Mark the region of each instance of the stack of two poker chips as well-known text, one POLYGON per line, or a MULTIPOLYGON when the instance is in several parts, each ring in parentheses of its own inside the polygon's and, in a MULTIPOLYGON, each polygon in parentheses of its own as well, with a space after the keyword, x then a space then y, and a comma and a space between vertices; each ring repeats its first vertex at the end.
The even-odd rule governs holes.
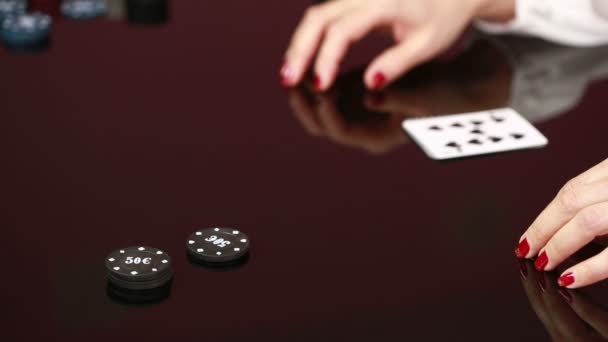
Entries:
POLYGON ((108 286, 107 290, 110 297, 123 301, 137 303, 159 301, 169 296, 173 271, 171 258, 164 252, 156 248, 140 246, 141 247, 130 247, 117 250, 109 254, 106 258, 105 265, 108 272, 108 286))

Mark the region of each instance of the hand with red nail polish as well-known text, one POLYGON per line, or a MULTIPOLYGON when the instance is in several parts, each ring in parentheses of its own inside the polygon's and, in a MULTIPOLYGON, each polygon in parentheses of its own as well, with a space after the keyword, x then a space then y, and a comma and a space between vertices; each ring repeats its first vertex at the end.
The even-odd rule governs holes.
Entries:
MULTIPOLYGON (((538 270, 551 271, 582 248, 596 239, 608 235, 608 158, 597 165, 566 183, 557 195, 541 213, 523 235, 515 250, 516 256, 520 258, 532 258, 537 255, 535 265, 538 270)), ((608 248, 599 253, 568 268, 559 276, 559 285, 571 289, 586 286, 608 278, 608 248)))
POLYGON ((286 61, 281 73, 282 84, 291 86, 301 82, 309 66, 314 65, 314 71, 318 76, 318 89, 324 91, 334 83, 340 63, 352 43, 358 41, 372 31, 391 31, 395 44, 376 57, 365 72, 364 81, 368 88, 377 90, 382 88, 418 64, 432 58, 450 46, 473 19, 480 18, 488 20, 506 21, 514 16, 514 0, 336 0, 309 7, 294 33, 286 53, 286 61))
MULTIPOLYGON (((564 274, 558 280, 553 272, 537 272, 533 263, 525 259, 519 261, 520 272, 522 284, 531 306, 548 333, 556 341, 604 341, 608 336, 608 312, 600 305, 596 304, 594 297, 590 297, 576 291, 561 287, 558 285, 570 281, 570 275, 564 274)), ((604 302, 600 300, 598 303, 604 302)))

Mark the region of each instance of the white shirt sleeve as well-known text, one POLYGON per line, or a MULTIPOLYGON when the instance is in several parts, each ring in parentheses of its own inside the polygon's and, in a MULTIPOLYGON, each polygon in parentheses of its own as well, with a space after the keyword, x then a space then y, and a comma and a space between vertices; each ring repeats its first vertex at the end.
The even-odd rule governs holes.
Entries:
POLYGON ((593 46, 608 44, 608 0, 516 0, 516 10, 515 19, 507 23, 494 23, 480 20, 476 24, 478 28, 489 33, 512 33, 536 36, 554 42, 576 46, 593 46))

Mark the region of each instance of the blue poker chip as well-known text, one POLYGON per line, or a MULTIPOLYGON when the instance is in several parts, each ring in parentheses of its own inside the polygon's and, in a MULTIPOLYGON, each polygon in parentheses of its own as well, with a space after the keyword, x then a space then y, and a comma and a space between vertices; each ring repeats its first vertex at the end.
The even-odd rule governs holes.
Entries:
POLYGON ((108 8, 107 4, 105 0, 64 0, 61 5, 61 9, 62 15, 68 18, 80 20, 94 19, 95 18, 106 15, 108 8))
POLYGON ((27 0, 0 0, 0 25, 3 21, 3 20, 9 17, 24 14, 26 10, 27 6, 27 0))
POLYGON ((7 44, 14 46, 34 45, 48 40, 49 35, 52 22, 51 17, 45 14, 39 13, 31 13, 7 17, 1 24, 0 33, 0 38, 7 44))

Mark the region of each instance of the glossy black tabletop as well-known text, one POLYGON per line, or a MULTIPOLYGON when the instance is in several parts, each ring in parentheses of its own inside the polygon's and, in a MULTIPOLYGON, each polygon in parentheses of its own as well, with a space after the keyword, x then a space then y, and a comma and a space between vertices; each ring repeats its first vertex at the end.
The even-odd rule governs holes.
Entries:
POLYGON ((360 66, 387 43, 377 36, 357 46, 347 60, 337 87, 325 95, 315 94, 308 85, 290 91, 280 87, 277 80, 282 53, 307 1, 171 1, 167 21, 156 25, 129 23, 125 14, 93 21, 55 20, 49 49, 38 53, 14 53, 0 49, 0 144, 2 307, 0 338, 4 341, 58 340, 65 341, 438 341, 542 341, 608 330, 607 283, 570 293, 578 305, 591 308, 582 319, 556 291, 554 274, 539 275, 526 264, 519 265, 513 254, 518 237, 565 182, 606 157, 607 95, 606 49, 569 49, 540 42, 467 35, 452 52, 410 73, 385 92, 370 94, 362 89, 360 66), (551 141, 546 148, 443 163, 434 162, 406 138, 399 125, 404 117, 478 110, 510 105, 529 117, 551 141), (160 247, 172 256, 175 274, 169 298, 143 307, 108 298, 104 258, 110 251, 133 244, 160 247), (213 226, 236 227, 250 235, 252 249, 249 261, 240 268, 223 271, 195 267, 185 259, 185 240, 195 229, 213 226))

